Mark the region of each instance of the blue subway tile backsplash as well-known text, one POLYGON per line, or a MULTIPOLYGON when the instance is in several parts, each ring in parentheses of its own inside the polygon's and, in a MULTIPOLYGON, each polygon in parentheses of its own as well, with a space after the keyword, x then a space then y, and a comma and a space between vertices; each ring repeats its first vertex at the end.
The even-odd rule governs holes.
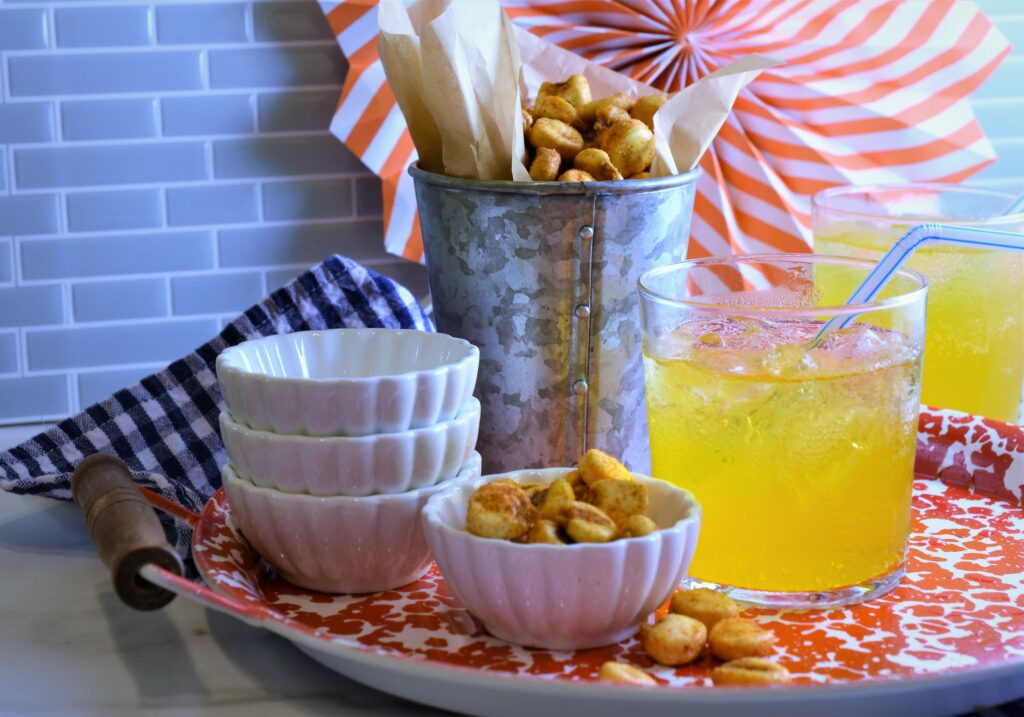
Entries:
POLYGON ((257 195, 257 184, 218 184, 193 187, 170 188, 166 191, 168 223, 172 226, 219 224, 231 224, 256 221, 258 216, 257 195))
POLYGON ((249 49, 219 49, 210 51, 210 74, 211 86, 215 88, 259 88, 271 86, 332 85, 344 74, 345 62, 333 42, 313 47, 303 46, 297 47, 272 45, 249 49))
POLYGON ((59 227, 59 197, 55 194, 33 194, 27 195, 0 196, 0 236, 9 235, 25 235, 48 234, 57 232, 59 227))
POLYGON ((125 139, 155 137, 158 133, 157 110, 157 100, 153 98, 132 98, 130 99, 86 100, 62 102, 60 107, 62 132, 64 140, 84 140, 125 139))
POLYGON ((61 323, 63 319, 63 304, 62 287, 58 284, 39 285, 4 288, 0 288, 0 327, 16 327, 24 324, 35 325, 45 325, 61 323))
POLYGON ((165 232, 146 234, 123 234, 37 240, 27 239, 20 242, 21 275, 26 280, 48 279, 67 279, 125 274, 160 273, 214 268, 215 240, 211 232, 165 232))
POLYGON ((14 273, 13 266, 12 241, 8 239, 0 240, 0 284, 12 282, 14 273))
POLYGON ((302 264, 308 265, 329 254, 332 246, 345 245, 347 255, 356 259, 364 259, 374 255, 379 243, 382 230, 381 222, 374 220, 338 223, 329 223, 290 227, 269 226, 260 228, 223 230, 219 232, 220 263, 221 267, 254 267, 270 265, 302 264))
POLYGON ((159 43, 166 44, 238 43, 247 41, 246 3, 236 2, 209 2, 184 4, 170 3, 157 6, 156 11, 157 38, 159 43))
POLYGON ((101 145, 78 146, 70 145, 14 150, 14 172, 16 186, 21 189, 29 189, 143 183, 168 182, 205 179, 208 175, 204 144, 198 142, 156 142, 152 143, 113 143, 101 145))
POLYGON ((47 13, 45 8, 0 8, 0 51, 7 50, 22 50, 39 49, 47 47, 48 41, 48 34, 47 13))
POLYGON ((71 405, 67 375, 50 375, 0 378, 0 420, 8 423, 18 421, 51 420, 62 418, 71 411, 71 405))
POLYGON ((252 97, 247 94, 229 94, 227 95, 204 95, 168 97, 161 100, 163 131, 165 136, 212 135, 217 134, 247 134, 253 132, 255 127, 252 97))
POLYGON ((249 139, 229 140, 218 140, 213 143, 213 158, 214 176, 218 178, 239 178, 323 174, 335 174, 339 169, 350 172, 358 171, 362 166, 357 157, 330 135, 313 137, 261 137, 249 139))
POLYGON ((308 40, 324 40, 333 41, 333 36, 317 4, 286 1, 287 2, 262 2, 253 5, 253 24, 255 39, 262 42, 308 40))
POLYGON ((62 54, 12 55, 7 58, 9 86, 12 97, 37 96, 76 95, 128 92, 153 92, 177 90, 197 90, 203 87, 203 70, 200 51, 146 50, 148 51, 86 54, 82 53, 62 54))
POLYGON ((27 102, 14 104, 0 104, 0 144, 13 143, 40 142, 48 142, 54 139, 53 105, 45 102, 27 102))
POLYGON ((263 280, 260 272, 246 272, 242 273, 223 273, 216 275, 197 275, 171 278, 172 305, 175 314, 180 315, 240 312, 258 301, 263 295, 263 280))
POLYGON ((195 349, 217 334, 218 326, 216 319, 204 318, 187 320, 167 321, 160 323, 136 323, 71 327, 26 332, 27 352, 29 368, 33 370, 46 370, 126 364, 170 361, 195 349))
POLYGON ((18 351, 17 336, 15 332, 11 331, 0 333, 0 374, 11 374, 18 372, 18 351))
POLYGON ((151 8, 143 6, 97 6, 91 2, 81 6, 69 7, 59 7, 54 10, 56 43, 59 48, 86 48, 147 45, 152 42, 150 17, 151 8))
POLYGON ((334 91, 307 91, 303 92, 271 93, 258 95, 258 117, 260 129, 264 131, 290 131, 318 129, 329 125, 338 103, 338 93, 334 91))
POLYGON ((162 201, 160 191, 153 189, 132 189, 71 193, 67 195, 67 221, 69 231, 74 232, 152 228, 162 225, 163 215, 162 201))
POLYGON ((75 321, 82 322, 135 319, 167 316, 169 312, 169 304, 167 280, 161 277, 125 280, 95 281, 76 284, 72 286, 72 302, 75 321))
POLYGON ((97 402, 118 390, 139 380, 161 368, 160 364, 153 364, 124 369, 118 369, 103 371, 92 371, 80 373, 78 377, 78 391, 79 405, 85 407, 97 402))
POLYGON ((346 217, 352 214, 352 180, 345 179, 273 182, 263 184, 263 206, 264 216, 270 220, 296 220, 306 218, 335 218, 346 217))
MULTIPOLYGON (((423 268, 383 253, 381 183, 327 130, 342 89, 347 65, 315 0, 0 0, 0 424, 59 418, 100 399, 208 340, 240 310, 332 252, 344 253, 402 281, 420 296, 426 291, 423 268)), ((974 108, 1001 159, 970 182, 1014 192, 1024 191, 1024 6, 1016 0, 982 0, 981 5, 1016 46, 1011 56, 975 94, 974 108)))

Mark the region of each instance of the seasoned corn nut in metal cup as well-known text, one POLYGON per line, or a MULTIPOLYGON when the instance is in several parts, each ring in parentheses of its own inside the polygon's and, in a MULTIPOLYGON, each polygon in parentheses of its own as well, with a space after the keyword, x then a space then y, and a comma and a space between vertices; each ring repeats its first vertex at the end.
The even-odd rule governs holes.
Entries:
POLYGON ((660 529, 643 537, 617 539, 610 542, 566 544, 526 543, 479 537, 466 531, 469 499, 481 485, 502 479, 523 483, 550 483, 571 473, 568 468, 517 471, 459 483, 431 497, 423 510, 423 525, 428 544, 449 588, 468 610, 478 618, 492 635, 515 644, 557 650, 586 649, 614 643, 635 634, 639 624, 670 596, 685 575, 696 546, 702 511, 691 493, 668 483, 633 473, 633 478, 647 486, 650 497, 648 515, 660 529))

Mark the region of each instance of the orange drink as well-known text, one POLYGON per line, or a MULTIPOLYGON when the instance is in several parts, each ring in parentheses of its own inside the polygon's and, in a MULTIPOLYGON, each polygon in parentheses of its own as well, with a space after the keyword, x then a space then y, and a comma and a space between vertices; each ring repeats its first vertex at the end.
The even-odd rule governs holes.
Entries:
POLYGON ((924 312, 923 280, 910 274, 899 276, 888 296, 862 311, 856 322, 812 344, 822 322, 837 312, 858 308, 820 306, 820 298, 839 294, 869 271, 868 264, 810 257, 774 259, 754 257, 687 262, 651 272, 641 279, 644 363, 653 475, 691 490, 703 506, 704 521, 690 576, 696 581, 727 587, 738 598, 770 605, 800 607, 849 603, 891 590, 902 574, 910 520, 911 487, 919 401, 924 312), (749 275, 761 269, 763 289, 755 289, 749 275), (728 268, 750 267, 746 274, 737 271, 730 287, 728 268), (700 269, 706 269, 715 281, 700 281, 700 269), (688 275, 669 282, 673 272, 688 275))
MULTIPOLYGON (((928 405, 954 409, 1013 423, 1022 420, 1021 409, 1024 392, 1024 254, 937 244, 920 247, 906 263, 926 276, 930 285, 928 301, 929 326, 925 352, 922 402, 928 405)), ((819 193, 814 200, 814 236, 816 253, 877 259, 915 224, 929 222, 987 228, 1013 232, 1024 231, 1024 215, 1001 216, 1002 210, 1013 202, 1013 195, 946 185, 897 185, 890 187, 838 188, 819 193)))

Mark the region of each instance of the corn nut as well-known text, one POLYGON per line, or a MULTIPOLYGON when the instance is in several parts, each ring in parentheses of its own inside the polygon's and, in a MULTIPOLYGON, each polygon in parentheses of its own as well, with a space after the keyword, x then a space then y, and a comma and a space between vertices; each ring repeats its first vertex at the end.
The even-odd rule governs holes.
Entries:
POLYGON ((596 181, 594 177, 585 171, 577 169, 569 169, 557 177, 558 181, 577 182, 591 182, 596 181))
POLYGON ((562 160, 561 156, 556 150, 546 147, 537 148, 536 156, 530 166, 529 171, 531 178, 535 181, 554 181, 558 176, 562 160))
POLYGON ((653 132, 640 120, 631 119, 624 122, 619 122, 611 126, 602 134, 600 148, 608 154, 613 164, 623 176, 629 176, 646 170, 654 159, 655 145, 653 132))
POLYGON ((695 619, 670 613, 664 616, 653 625, 645 624, 641 625, 640 630, 642 644, 649 657, 659 663, 670 667, 688 664, 697 658, 703 649, 707 636, 707 631, 703 624, 695 619))
POLYGON ((554 96, 566 100, 576 108, 580 108, 591 102, 592 96, 590 85, 586 77, 580 74, 573 74, 566 80, 559 83, 545 82, 540 86, 537 97, 554 96))
POLYGON ((620 662, 608 661, 602 664, 599 673, 599 680, 615 684, 650 686, 658 685, 656 681, 652 676, 635 666, 620 662))
POLYGON ((708 642, 714 656, 724 661, 729 661, 747 657, 763 657, 771 654, 777 637, 751 620, 738 617, 729 617, 718 621, 708 633, 708 642))
POLYGON ((720 621, 727 618, 733 618, 739 616, 739 607, 731 598, 717 591, 703 588, 697 588, 683 591, 678 591, 672 596, 670 606, 671 612, 688 616, 701 621, 709 631, 720 621))
POLYGON ((653 119, 654 115, 668 99, 666 95, 660 94, 639 97, 629 111, 629 115, 633 118, 644 122, 653 132, 653 119))
POLYGON ((754 657, 747 657, 728 662, 713 669, 711 675, 713 683, 717 685, 760 685, 781 684, 789 681, 790 677, 789 671, 783 666, 765 659, 754 657))
POLYGON ((535 513, 535 509, 526 493, 513 481, 496 481, 484 485, 475 491, 469 502, 467 513, 467 531, 480 537, 516 540, 525 536, 529 530, 535 513))
POLYGON ((586 148, 577 154, 574 160, 574 168, 587 172, 597 180, 601 181, 608 180, 621 180, 623 177, 611 162, 606 152, 596 148, 586 148))

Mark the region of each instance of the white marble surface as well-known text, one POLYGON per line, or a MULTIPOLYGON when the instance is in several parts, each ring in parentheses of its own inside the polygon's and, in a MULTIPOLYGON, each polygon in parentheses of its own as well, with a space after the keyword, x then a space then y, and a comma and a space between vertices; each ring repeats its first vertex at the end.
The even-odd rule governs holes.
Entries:
MULTIPOLYGON (((354 683, 311 660, 286 641, 178 597, 162 610, 145 613, 126 608, 113 594, 108 574, 94 552, 80 515, 73 504, 0 492, 0 677, 0 715, 113 715, 193 715, 263 717, 319 716, 442 717, 446 713, 409 703, 354 683)), ((0 435, 0 449, 30 435, 8 430, 0 435)))

